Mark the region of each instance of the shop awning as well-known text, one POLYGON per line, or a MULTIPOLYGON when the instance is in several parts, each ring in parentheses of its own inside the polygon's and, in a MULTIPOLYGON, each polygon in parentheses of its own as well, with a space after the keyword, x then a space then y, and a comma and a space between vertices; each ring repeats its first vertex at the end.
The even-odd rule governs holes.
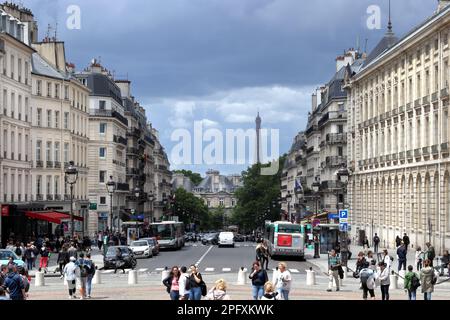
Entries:
MULTIPOLYGON (((25 215, 30 218, 39 220, 46 221, 57 224, 61 224, 62 220, 66 220, 70 219, 70 215, 68 214, 58 212, 54 211, 45 212, 41 211, 26 211, 25 215)), ((74 220, 81 221, 85 220, 81 217, 74 215, 74 220)))

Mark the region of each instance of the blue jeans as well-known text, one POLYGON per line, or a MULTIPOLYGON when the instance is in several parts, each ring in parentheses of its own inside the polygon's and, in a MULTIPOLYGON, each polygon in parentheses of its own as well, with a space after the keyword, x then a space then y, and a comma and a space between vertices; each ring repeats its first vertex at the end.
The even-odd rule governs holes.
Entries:
POLYGON ((170 291, 170 296, 171 300, 179 300, 180 294, 179 296, 179 291, 170 291))
POLYGON ((429 301, 427 300, 432 300, 432 293, 424 293, 424 300, 429 301))
POLYGON ((90 296, 91 294, 92 285, 93 275, 88 275, 87 280, 86 289, 87 287, 87 295, 90 296))
POLYGON ((201 287, 194 287, 190 289, 189 300, 201 300, 202 294, 201 287))
POLYGON ((409 300, 414 301, 416 300, 416 291, 412 291, 408 290, 408 292, 409 300))
POLYGON ((264 294, 264 286, 258 286, 252 285, 252 294, 253 300, 259 300, 264 294))
POLYGON ((398 271, 402 270, 402 266, 403 266, 403 270, 406 270, 406 265, 407 261, 405 260, 399 260, 398 265, 398 271))
POLYGON ((289 300, 289 290, 278 289, 277 291, 279 296, 280 298, 281 296, 281 299, 285 300, 289 300))
POLYGON ((31 259, 27 259, 27 268, 28 270, 32 270, 33 268, 33 260, 31 259))

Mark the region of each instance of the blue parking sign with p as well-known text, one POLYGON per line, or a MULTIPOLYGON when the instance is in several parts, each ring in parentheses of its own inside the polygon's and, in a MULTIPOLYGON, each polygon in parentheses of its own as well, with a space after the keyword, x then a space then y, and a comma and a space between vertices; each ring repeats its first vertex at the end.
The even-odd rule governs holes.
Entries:
POLYGON ((339 214, 339 218, 342 219, 348 219, 348 210, 340 210, 339 214))

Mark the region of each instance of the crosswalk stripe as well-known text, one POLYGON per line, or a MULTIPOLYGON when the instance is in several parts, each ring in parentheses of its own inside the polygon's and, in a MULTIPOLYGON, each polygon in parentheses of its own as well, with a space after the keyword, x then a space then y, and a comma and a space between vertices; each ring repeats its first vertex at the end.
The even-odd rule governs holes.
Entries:
POLYGON ((300 273, 300 271, 296 269, 290 269, 289 271, 292 273, 300 273))
POLYGON ((114 273, 114 270, 105 270, 107 271, 103 271, 102 274, 110 274, 114 273))
POLYGON ((205 272, 214 272, 215 268, 207 268, 206 267, 205 272))
POLYGON ((156 268, 155 271, 157 271, 157 272, 165 270, 165 268, 156 268))
POLYGON ((138 270, 140 271, 138 272, 143 272, 141 273, 146 272, 149 270, 147 268, 143 268, 138 270))
POLYGON ((125 269, 125 273, 129 273, 132 269, 125 269))
POLYGON ((222 271, 225 272, 231 272, 231 268, 223 268, 222 271))

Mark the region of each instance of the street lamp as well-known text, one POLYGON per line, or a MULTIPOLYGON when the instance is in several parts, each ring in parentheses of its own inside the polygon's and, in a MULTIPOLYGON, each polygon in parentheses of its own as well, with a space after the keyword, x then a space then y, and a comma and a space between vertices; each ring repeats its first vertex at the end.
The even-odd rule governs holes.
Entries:
POLYGON ((70 211, 71 221, 71 234, 72 240, 74 237, 74 224, 73 203, 73 187, 76 182, 77 182, 78 176, 78 171, 74 165, 74 161, 70 161, 69 163, 69 167, 65 170, 65 181, 70 184, 71 200, 71 207, 70 211))
MULTIPOLYGON (((342 185, 343 195, 343 203, 345 207, 345 194, 347 191, 347 186, 349 178, 349 172, 347 168, 343 165, 338 171, 336 174, 337 178, 337 180, 341 182, 343 186, 342 185)), ((342 262, 344 266, 347 266, 348 256, 348 241, 347 230, 344 230, 344 236, 343 240, 341 237, 341 245, 342 251, 341 249, 342 262)), ((337 210, 339 214, 339 193, 337 196, 337 210)))
POLYGON ((153 220, 153 205, 154 199, 155 199, 152 191, 150 191, 150 193, 148 197, 149 199, 150 205, 151 215, 151 219, 150 223, 151 223, 155 222, 153 220))
MULTIPOLYGON (((313 183, 311 187, 314 193, 315 207, 315 216, 317 219, 318 211, 318 201, 320 200, 320 196, 319 192, 320 192, 321 185, 317 178, 316 179, 314 183, 313 183)), ((320 258, 319 241, 319 236, 315 230, 315 228, 313 225, 314 245, 314 257, 312 258, 316 259, 320 258)))
POLYGON ((290 211, 290 204, 292 200, 292 196, 289 190, 287 197, 286 195, 286 199, 288 204, 288 212, 289 222, 292 222, 292 219, 290 211))
POLYGON ((113 176, 110 176, 110 178, 108 182, 106 184, 107 190, 110 196, 110 232, 112 232, 113 226, 113 195, 116 189, 116 184, 113 179, 113 176))

